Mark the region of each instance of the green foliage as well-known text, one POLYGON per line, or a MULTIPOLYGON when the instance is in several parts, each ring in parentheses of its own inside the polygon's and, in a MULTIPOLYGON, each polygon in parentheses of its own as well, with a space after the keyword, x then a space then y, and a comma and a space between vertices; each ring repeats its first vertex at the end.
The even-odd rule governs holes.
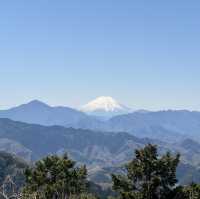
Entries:
POLYGON ((173 199, 199 199, 200 197, 200 185, 195 184, 191 184, 191 185, 183 187, 178 187, 176 190, 175 188, 173 199))
POLYGON ((102 186, 103 185, 97 184, 95 183, 90 181, 89 184, 89 193, 91 193, 95 196, 102 199, 107 199, 109 195, 110 196, 114 196, 116 195, 114 191, 113 191, 111 186, 107 185, 106 187, 106 185, 102 186))
POLYGON ((68 198, 71 199, 96 199, 96 197, 91 194, 88 194, 84 193, 82 194, 76 195, 72 195, 68 198))
POLYGON ((87 170, 85 166, 76 167, 75 162, 69 159, 67 155, 60 157, 55 155, 47 157, 35 163, 35 167, 27 168, 23 176, 23 171, 29 166, 14 156, 1 152, 0 155, 0 181, 4 188, 5 189, 0 191, 1 196, 4 192, 5 197, 10 198, 16 198, 12 195, 19 195, 19 188, 26 182, 21 195, 20 199, 96 199, 96 197, 111 199, 200 199, 200 185, 196 184, 192 184, 187 186, 177 186, 178 184, 176 177, 176 169, 179 162, 179 155, 172 156, 169 152, 159 158, 157 151, 157 147, 149 144, 142 149, 135 151, 135 158, 124 167, 126 171, 125 175, 112 175, 113 185, 113 189, 118 193, 116 194, 109 189, 106 189, 97 184, 87 181, 87 170))
POLYGON ((85 165, 79 168, 75 167, 75 163, 67 157, 67 154, 62 157, 54 156, 49 156, 39 161, 35 165, 35 167, 27 169, 25 173, 26 179, 26 186, 23 191, 24 198, 30 198, 30 195, 39 199, 52 199, 57 198, 62 199, 69 198, 69 196, 78 194, 86 192, 87 182, 86 178, 87 176, 87 171, 85 165))
POLYGON ((200 197, 200 185, 192 184, 193 185, 184 188, 183 193, 184 191, 184 195, 183 199, 191 199, 189 198, 195 199, 199 199, 200 197))
POLYGON ((17 189, 21 187, 24 184, 25 180, 23 173, 26 168, 28 167, 27 163, 25 163, 22 159, 18 158, 14 155, 9 154, 5 152, 0 152, 0 186, 3 184, 8 176, 12 179, 13 183, 15 183, 17 189))
POLYGON ((169 195, 173 192, 175 184, 177 183, 176 174, 176 169, 179 162, 179 155, 174 157, 168 152, 163 156, 159 158, 158 155, 156 146, 149 144, 144 149, 136 150, 135 153, 135 158, 129 163, 126 166, 127 175, 112 175, 113 184, 113 188, 120 194, 121 199, 168 199, 169 195))

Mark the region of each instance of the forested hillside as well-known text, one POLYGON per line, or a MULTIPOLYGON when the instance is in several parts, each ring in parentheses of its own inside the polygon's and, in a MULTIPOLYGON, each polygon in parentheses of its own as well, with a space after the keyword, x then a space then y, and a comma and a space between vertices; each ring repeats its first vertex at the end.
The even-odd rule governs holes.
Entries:
POLYGON ((68 128, 57 126, 46 127, 46 126, 28 124, 19 122, 15 122, 7 119, 0 119, 0 150, 8 152, 23 158, 29 162, 33 162, 42 158, 50 154, 54 154, 63 155, 67 150, 69 156, 81 164, 86 164, 88 168, 89 177, 93 180, 97 181, 102 184, 107 184, 111 182, 110 174, 108 175, 109 171, 116 171, 120 172, 121 166, 131 158, 135 149, 144 147, 148 143, 156 144, 159 149, 159 154, 163 154, 170 149, 174 154, 178 152, 182 155, 180 165, 178 168, 178 176, 181 183, 196 182, 200 182, 200 177, 198 173, 198 169, 200 162, 199 154, 200 150, 200 145, 196 142, 189 139, 179 142, 173 143, 173 144, 152 139, 135 137, 127 133, 115 133, 99 132, 87 130, 68 128))
POLYGON ((4 199, 35 199, 91 199, 144 199, 196 199, 200 198, 200 185, 194 183, 186 186, 180 186, 176 174, 176 170, 180 160, 180 154, 176 154, 172 155, 169 151, 161 156, 158 155, 157 146, 149 144, 143 148, 135 150, 135 156, 124 165, 123 173, 108 173, 112 177, 112 181, 110 187, 104 188, 89 180, 87 172, 87 167, 83 165, 78 165, 65 154, 61 156, 52 155, 44 158, 38 161, 33 165, 27 165, 21 160, 13 156, 6 153, 0 153, 0 186, 0 197, 4 199))

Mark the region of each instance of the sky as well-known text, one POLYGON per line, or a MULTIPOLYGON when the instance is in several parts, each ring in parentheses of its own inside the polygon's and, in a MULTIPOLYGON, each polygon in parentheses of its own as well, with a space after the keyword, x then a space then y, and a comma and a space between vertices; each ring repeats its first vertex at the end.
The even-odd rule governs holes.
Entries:
POLYGON ((131 108, 155 110, 166 109, 181 109, 200 110, 200 1, 176 0, 161 1, 157 0, 148 1, 142 0, 103 0, 99 1, 93 0, 60 0, 56 1, 48 0, 36 0, 32 1, 22 0, 12 1, 0 1, 0 109, 4 109, 36 99, 43 101, 52 105, 63 105, 73 107, 78 107, 99 96, 111 96, 131 108))

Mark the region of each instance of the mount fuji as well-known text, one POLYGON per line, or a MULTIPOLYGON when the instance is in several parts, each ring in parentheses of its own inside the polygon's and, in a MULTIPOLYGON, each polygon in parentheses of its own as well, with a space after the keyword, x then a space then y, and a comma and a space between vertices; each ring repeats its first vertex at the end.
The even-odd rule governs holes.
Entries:
POLYGON ((90 115, 100 116, 105 117, 110 117, 122 114, 130 113, 131 109, 120 103, 116 100, 111 97, 107 96, 101 96, 91 101, 85 105, 81 107, 81 111, 86 113, 90 115))

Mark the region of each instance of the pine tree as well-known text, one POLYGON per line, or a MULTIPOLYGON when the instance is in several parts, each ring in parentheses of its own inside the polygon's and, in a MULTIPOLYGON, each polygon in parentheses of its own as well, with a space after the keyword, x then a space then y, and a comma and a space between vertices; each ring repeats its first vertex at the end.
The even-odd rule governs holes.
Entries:
POLYGON ((176 169, 179 162, 179 154, 174 157, 168 152, 160 158, 157 152, 157 147, 150 144, 142 149, 135 151, 135 158, 129 163, 125 167, 126 171, 126 175, 112 175, 113 185, 113 189, 117 191, 120 195, 120 199, 168 199, 170 194, 172 194, 174 187, 177 182, 176 175, 176 169))
POLYGON ((39 161, 35 165, 35 167, 27 169, 25 173, 26 179, 26 185, 23 191, 24 198, 31 198, 31 197, 39 199, 68 199, 72 195, 80 194, 86 192, 87 182, 86 178, 87 176, 87 170, 85 166, 75 167, 75 162, 69 159, 67 155, 61 157, 55 156, 49 156, 39 161))
POLYGON ((174 191, 175 194, 173 198, 174 199, 200 199, 200 185, 194 184, 189 185, 184 187, 178 187, 176 191, 175 189, 175 193, 174 191))

